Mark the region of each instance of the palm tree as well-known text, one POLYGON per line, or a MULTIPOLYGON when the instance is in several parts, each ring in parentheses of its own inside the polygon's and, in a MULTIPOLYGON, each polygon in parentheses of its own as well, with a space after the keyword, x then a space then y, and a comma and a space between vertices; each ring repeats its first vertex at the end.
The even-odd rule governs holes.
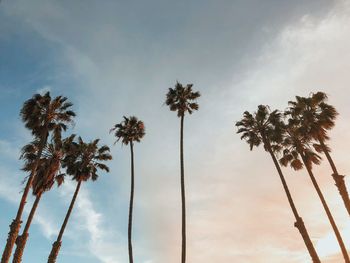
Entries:
POLYGON ((62 167, 66 169, 67 174, 72 176, 72 179, 76 181, 77 185, 65 218, 56 241, 52 244, 52 249, 48 258, 48 263, 55 263, 62 243, 62 238, 67 224, 73 208, 81 186, 81 183, 90 180, 94 181, 98 179, 99 175, 97 173, 99 169, 109 172, 108 166, 100 161, 112 160, 112 157, 109 153, 109 147, 105 145, 100 147, 98 146, 99 138, 89 143, 84 142, 81 137, 78 137, 78 142, 73 141, 64 145, 66 152, 66 154, 62 162, 62 167))
POLYGON ((299 121, 294 119, 290 118, 285 126, 285 135, 284 139, 282 143, 284 149, 283 152, 283 156, 280 160, 280 163, 284 166, 290 165, 294 170, 299 170, 305 167, 309 175, 313 185, 318 195, 335 234, 343 255, 344 259, 346 263, 350 263, 350 260, 345 246, 339 230, 336 224, 331 212, 320 188, 312 171, 312 165, 314 164, 318 165, 320 163, 321 157, 316 154, 313 150, 310 144, 311 140, 312 139, 308 133, 305 133, 306 130, 301 126, 299 121))
MULTIPOLYGON (((59 173, 60 169, 60 163, 64 153, 61 146, 61 143, 51 143, 46 145, 39 162, 36 173, 33 179, 32 185, 33 195, 36 197, 30 212, 22 234, 17 237, 16 243, 17 247, 14 254, 13 261, 14 263, 18 263, 22 262, 22 258, 24 250, 28 237, 28 233, 35 213, 43 193, 51 189, 55 181, 56 181, 59 187, 63 183, 64 179, 64 174, 59 173)), ((31 172, 35 163, 35 157, 38 151, 39 141, 35 141, 30 144, 26 145, 23 149, 21 158, 26 160, 23 170, 27 172, 31 172)))
POLYGON ((186 209, 185 192, 184 169, 183 137, 184 118, 187 111, 190 115, 194 111, 198 110, 199 106, 196 101, 200 97, 200 93, 192 91, 193 84, 188 84, 184 86, 177 81, 175 88, 169 88, 168 92, 166 95, 166 105, 168 105, 171 111, 176 111, 177 115, 180 119, 180 154, 181 176, 181 189, 182 211, 182 247, 181 262, 184 263, 186 262, 186 209))
POLYGON ((66 97, 59 96, 53 99, 52 100, 50 94, 48 91, 45 95, 36 94, 30 99, 24 102, 23 106, 20 113, 22 120, 27 128, 29 129, 36 140, 39 140, 38 152, 35 158, 35 164, 30 176, 29 176, 21 198, 20 204, 15 218, 11 223, 7 241, 2 256, 1 263, 8 263, 11 256, 13 247, 21 226, 21 219, 28 194, 42 154, 42 152, 47 142, 49 134, 52 133, 55 140, 59 140, 61 137, 61 132, 67 130, 67 124, 71 123, 75 113, 70 110, 72 103, 68 102, 66 97))
POLYGON ((121 140, 122 144, 126 145, 130 144, 131 158, 131 186, 129 206, 128 229, 128 244, 129 262, 133 263, 132 237, 132 216, 133 212, 134 190, 134 152, 133 150, 134 142, 140 142, 143 137, 144 137, 145 133, 145 127, 143 122, 139 120, 134 116, 128 118, 124 116, 124 120, 120 123, 115 125, 110 131, 110 132, 114 131, 114 135, 117 137, 117 141, 121 140))
POLYGON ((257 111, 253 114, 249 113, 248 111, 244 112, 242 120, 237 122, 236 125, 239 128, 237 132, 242 134, 241 139, 246 141, 250 146, 251 151, 255 145, 257 147, 261 144, 263 144, 264 148, 270 155, 277 170, 289 203, 296 221, 294 225, 299 231, 314 263, 320 263, 320 260, 314 247, 303 221, 298 212, 287 184, 281 169, 275 155, 280 149, 280 145, 282 141, 283 132, 280 112, 276 110, 271 112, 267 106, 259 105, 257 111))
POLYGON ((336 110, 333 106, 326 103, 327 99, 328 99, 326 94, 322 92, 319 92, 312 94, 308 97, 302 97, 296 96, 296 101, 290 101, 289 104, 288 112, 294 119, 298 119, 300 121, 300 125, 307 129, 312 138, 319 142, 313 146, 317 152, 324 153, 333 171, 332 176, 334 180, 348 213, 350 216, 350 200, 346 185, 344 180, 344 176, 339 174, 330 154, 330 149, 326 143, 329 138, 327 132, 334 127, 336 117, 338 114, 336 110))

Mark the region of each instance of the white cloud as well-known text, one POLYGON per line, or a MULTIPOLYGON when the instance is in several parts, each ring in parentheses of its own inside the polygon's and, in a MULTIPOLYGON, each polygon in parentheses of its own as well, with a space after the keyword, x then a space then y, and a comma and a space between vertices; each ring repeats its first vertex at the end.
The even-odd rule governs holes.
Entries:
POLYGON ((20 149, 13 144, 8 141, 4 140, 0 140, 0 153, 2 156, 3 157, 15 160, 17 160, 19 155, 20 155, 20 149))
MULTIPOLYGON (((20 184, 18 180, 19 178, 13 177, 12 178, 8 175, 23 174, 23 172, 16 172, 12 170, 2 169, 1 170, 1 174, 0 178, 1 182, 0 187, 0 197, 4 200, 13 204, 16 209, 19 204, 21 198, 23 193, 23 189, 25 186, 25 184, 20 184)), ((40 212, 37 212, 34 218, 34 224, 38 224, 40 227, 44 236, 49 239, 52 238, 55 233, 57 233, 57 228, 54 223, 53 219, 48 212, 41 213, 47 209, 41 205, 43 202, 39 205, 40 212)), ((25 220, 30 211, 33 200, 30 192, 28 197, 27 204, 24 209, 25 214, 22 218, 22 220, 25 220)), ((16 216, 12 214, 12 218, 9 218, 9 221, 16 216)))
MULTIPOLYGON (((338 160, 342 160, 347 147, 341 143, 344 134, 350 127, 344 122, 350 114, 348 106, 348 98, 349 90, 346 83, 350 83, 350 76, 347 69, 350 68, 350 1, 339 1, 335 8, 329 12, 325 18, 318 19, 308 15, 285 28, 274 41, 270 42, 263 48, 263 52, 256 60, 252 60, 252 68, 245 73, 245 77, 239 80, 235 90, 239 90, 239 95, 246 98, 246 107, 253 109, 260 103, 272 105, 281 109, 286 108, 286 101, 291 100, 296 94, 305 95, 320 90, 330 95, 330 103, 334 104, 341 113, 337 126, 332 133, 333 139, 331 143, 336 149, 333 156, 338 160)), ((343 205, 330 177, 320 178, 321 184, 334 213, 347 247, 350 247, 350 234, 348 218, 345 214, 343 205)), ((340 262, 339 247, 332 231, 328 231, 315 239, 316 247, 322 259, 326 262, 340 262)), ((321 219, 317 223, 329 229, 328 222, 321 209, 317 208, 320 212, 321 219)), ((330 174, 328 165, 326 162, 318 172, 330 174)), ((307 211, 303 211, 309 223, 313 222, 315 227, 316 222, 309 217, 307 211)), ((349 171, 350 167, 344 164, 343 169, 349 171)), ((296 185, 300 191, 301 187, 296 185)), ((311 229, 311 234, 315 231, 311 229)))
MULTIPOLYGON (((87 241, 84 245, 89 249, 90 253, 96 257, 100 262, 107 263, 115 263, 122 262, 120 248, 121 244, 118 242, 119 234, 114 231, 110 233, 105 229, 103 225, 105 218, 100 212, 97 212, 91 199, 90 192, 83 183, 77 198, 68 226, 66 230, 65 237, 74 240, 75 236, 87 233, 88 231, 87 241)), ((67 205, 67 210, 76 187, 76 182, 71 181, 67 181, 59 193, 67 205)))
MULTIPOLYGON (((189 226, 189 258, 194 262, 266 262, 266 257, 272 262, 303 262, 308 257, 299 235, 293 225, 293 221, 278 179, 268 157, 261 150, 249 153, 246 146, 234 133, 233 124, 246 109, 254 110, 257 104, 264 103, 283 108, 295 94, 305 95, 316 88, 327 91, 343 116, 349 116, 348 103, 348 90, 344 83, 350 83, 349 74, 350 20, 349 1, 344 1, 321 19, 308 15, 284 28, 276 38, 268 42, 257 57, 248 55, 245 62, 250 66, 238 73, 232 72, 233 81, 212 74, 211 70, 200 71, 204 64, 202 60, 191 59, 191 51, 178 50, 169 54, 161 53, 162 59, 153 54, 156 59, 149 63, 134 57, 130 58, 114 55, 115 49, 104 49, 103 35, 112 43, 118 43, 120 34, 95 31, 98 36, 73 39, 71 35, 61 29, 64 22, 74 27, 74 32, 80 32, 79 27, 90 28, 83 23, 78 23, 64 9, 52 4, 39 5, 45 12, 37 13, 35 5, 17 7, 16 12, 21 8, 32 25, 48 40, 62 45, 70 69, 81 81, 81 86, 76 87, 80 97, 76 99, 79 112, 78 131, 113 141, 111 136, 107 139, 109 128, 125 113, 139 114, 146 119, 147 135, 143 143, 137 146, 137 188, 135 226, 139 233, 135 242, 136 251, 153 263, 177 262, 179 253, 179 218, 180 212, 178 174, 178 120, 162 106, 165 90, 178 77, 196 80, 195 87, 201 89, 203 96, 200 100, 201 110, 186 121, 186 176, 188 190, 189 226), (211 85, 200 79, 213 76, 215 84, 211 85)), ((72 239, 86 230, 90 233, 86 246, 100 261, 108 263, 124 262, 120 255, 126 256, 126 246, 119 243, 118 233, 121 227, 117 225, 112 229, 106 229, 104 222, 116 219, 109 217, 107 209, 113 209, 114 200, 127 201, 129 171, 127 153, 115 149, 118 165, 112 164, 117 177, 108 179, 111 185, 104 185, 111 193, 98 192, 104 198, 108 198, 113 205, 96 210, 95 201, 84 185, 75 209, 75 215, 67 231, 67 237, 72 239)), ((330 234, 323 212, 308 185, 308 178, 295 175, 286 170, 296 201, 312 234, 320 250, 330 234)), ((341 142, 332 141, 337 147, 336 160, 344 160, 344 169, 350 169, 345 161, 347 154, 341 142)), ((343 130, 335 129, 333 134, 337 139, 349 129, 346 118, 340 119, 339 123, 343 130)), ((65 202, 70 201, 75 184, 67 184, 61 192, 65 202)), ((334 189, 332 182, 325 179, 320 180, 325 189, 334 189)), ((345 218, 341 208, 336 210, 337 217, 345 218)), ((226 50, 227 56, 235 63, 235 58, 226 50)), ((330 191, 327 196, 336 196, 336 191, 330 191)), ((216 75, 222 68, 212 68, 216 75)), ((341 226, 346 229, 342 221, 341 226)))
MULTIPOLYGON (((66 231, 65 238, 74 238, 73 231, 68 229, 71 228, 81 233, 88 231, 89 235, 88 241, 85 244, 94 256, 104 263, 114 263, 123 262, 120 258, 120 244, 110 240, 111 238, 103 228, 102 224, 103 220, 102 214, 95 211, 88 189, 82 189, 78 197, 73 213, 78 220, 71 218, 69 224, 70 226, 66 231)), ((35 215, 33 223, 39 226, 44 236, 49 240, 56 239, 61 224, 64 218, 54 218, 52 212, 47 206, 53 200, 51 199, 46 202, 46 195, 44 195, 39 205, 38 210, 35 215)), ((0 197, 5 200, 11 203, 16 207, 19 204, 23 189, 25 185, 19 185, 17 176, 8 176, 15 174, 25 174, 21 171, 15 172, 2 165, 0 176, 1 183, 0 186, 0 197)), ((61 198, 61 202, 66 205, 70 203, 75 187, 75 182, 67 181, 60 189, 59 194, 61 198)), ((0 141, 2 154, 7 156, 11 160, 17 160, 17 153, 16 148, 10 143, 6 141, 0 141)), ((29 193, 27 204, 24 209, 25 215, 21 218, 25 220, 30 211, 32 202, 34 198, 29 193)), ((58 198, 54 192, 54 199, 58 198)))
MULTIPOLYGON (((265 45, 257 59, 248 56, 250 67, 239 75, 235 74, 229 91, 221 89, 221 85, 203 89, 203 96, 200 100, 201 110, 186 121, 186 158, 189 217, 189 259, 194 262, 226 262, 238 259, 242 262, 264 262, 266 258, 271 258, 271 262, 299 262, 308 257, 301 239, 293 225, 293 220, 274 170, 263 154, 249 153, 244 145, 233 132, 233 123, 245 109, 254 110, 257 104, 264 103, 283 109, 288 101, 296 94, 306 94, 320 88, 330 94, 343 114, 348 114, 346 100, 335 94, 347 92, 343 85, 350 82, 346 71, 349 67, 350 30, 348 0, 338 6, 321 19, 308 15, 283 29, 277 37, 265 45), (261 170, 274 179, 268 180, 258 177, 261 170), (231 251, 238 246, 240 251, 231 251), (251 246, 262 249, 247 249, 251 246), (245 195, 254 195, 251 199, 245 195), (268 239, 270 245, 264 245, 268 239), (260 225, 256 218, 261 218, 260 225)), ((177 120, 160 107, 165 88, 146 88, 147 92, 142 96, 134 81, 116 80, 115 73, 119 67, 112 57, 110 62, 99 63, 85 54, 69 49, 69 56, 73 67, 90 85, 90 89, 81 102, 86 104, 80 120, 98 135, 107 131, 116 118, 108 113, 124 113, 127 107, 146 117, 150 126, 144 142, 139 146, 138 185, 143 185, 137 191, 138 197, 136 201, 140 215, 148 215, 141 219, 135 217, 135 227, 146 224, 148 229, 140 229, 142 235, 137 242, 141 244, 146 256, 157 262, 176 262, 179 251, 179 202, 177 169, 178 162, 177 149, 177 120), (97 103, 100 113, 91 108, 92 102, 97 103), (122 88, 115 88, 115 82, 126 83, 122 88), (98 128, 90 119, 96 119, 100 123, 98 128), (118 98, 128 94, 128 102, 118 98), (165 143, 159 144, 159 133, 165 143)), ((328 223, 317 200, 307 196, 311 190, 306 176, 301 187, 300 178, 291 180, 296 200, 312 235, 313 241, 322 240, 329 235, 328 223), (313 227, 314 215, 320 215, 319 225, 313 227)), ((151 84, 157 83, 163 87, 171 86, 167 78, 168 70, 156 67, 151 84)), ((325 179, 324 187, 334 189, 332 182, 325 179)), ((178 68, 178 64, 169 62, 169 68, 178 68)), ((124 178, 119 178, 119 183, 128 185, 124 178)), ((121 75, 133 76, 127 69, 121 75)), ((344 217, 341 208, 336 217, 344 217)), ((123 193, 115 193, 115 198, 120 197, 123 193)), ((229 80, 220 80, 220 83, 229 83, 229 80)), ((336 190, 328 196, 336 196, 336 190)), ((121 168, 116 171, 128 171, 121 168)))

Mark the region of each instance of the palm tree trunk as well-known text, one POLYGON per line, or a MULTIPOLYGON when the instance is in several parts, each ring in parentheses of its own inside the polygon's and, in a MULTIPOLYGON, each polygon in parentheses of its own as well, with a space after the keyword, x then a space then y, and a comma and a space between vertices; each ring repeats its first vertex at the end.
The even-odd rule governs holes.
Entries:
POLYGON ((57 240, 53 243, 52 248, 52 249, 48 258, 48 263, 55 263, 61 246, 62 240, 63 235, 70 216, 73 208, 80 189, 81 183, 81 181, 79 181, 77 185, 72 199, 68 210, 63 223, 60 230, 57 240))
POLYGON ((340 233, 338 228, 335 222, 331 212, 322 193, 316 180, 314 176, 311 167, 306 163, 308 163, 305 156, 300 150, 299 153, 301 156, 304 164, 308 172, 308 173, 320 199, 328 218, 335 234, 345 261, 346 263, 350 263, 350 260, 347 251, 340 233))
POLYGON ((183 141, 184 115, 181 116, 180 138, 180 155, 181 175, 181 190, 182 210, 182 253, 181 262, 184 263, 186 262, 186 206, 185 191, 184 170, 184 158, 183 141))
POLYGON ((36 161, 31 174, 28 179, 22 195, 19 207, 17 212, 16 217, 12 222, 10 226, 10 230, 8 236, 7 242, 2 255, 1 263, 8 263, 10 259, 14 245, 20 229, 22 223, 21 219, 28 194, 37 168, 39 163, 40 158, 42 154, 43 149, 45 146, 47 141, 48 135, 48 133, 41 141, 40 147, 38 153, 36 161))
POLYGON ((293 200, 286 181, 283 174, 279 164, 273 152, 269 143, 268 142, 264 142, 264 143, 268 150, 272 158, 279 175, 281 181, 284 189, 286 193, 288 201, 293 212, 294 218, 295 216, 296 221, 294 225, 299 231, 303 239, 309 253, 312 259, 313 263, 321 263, 321 262, 315 249, 308 233, 304 223, 297 210, 293 200))
POLYGON ((334 163, 326 146, 324 143, 324 142, 319 136, 319 141, 322 149, 325 154, 330 165, 333 171, 333 172, 332 176, 338 189, 339 193, 340 194, 348 213, 350 216, 350 200, 349 196, 344 179, 344 176, 339 174, 334 163))
POLYGON ((28 233, 35 213, 38 205, 40 201, 42 195, 41 193, 37 195, 29 215, 24 229, 22 235, 18 236, 16 240, 16 245, 17 245, 12 262, 14 263, 18 263, 22 262, 22 259, 25 246, 29 235, 28 233))
POLYGON ((131 182, 130 199, 129 208, 128 227, 128 247, 129 259, 129 263, 133 263, 133 258, 132 239, 132 223, 133 211, 134 191, 134 156, 133 147, 133 143, 131 140, 130 144, 131 158, 131 182))

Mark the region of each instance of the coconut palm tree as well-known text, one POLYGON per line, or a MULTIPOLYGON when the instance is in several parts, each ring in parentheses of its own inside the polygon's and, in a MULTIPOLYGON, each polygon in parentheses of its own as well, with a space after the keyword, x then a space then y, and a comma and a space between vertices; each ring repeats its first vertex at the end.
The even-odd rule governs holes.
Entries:
POLYGON ((65 145, 66 154, 62 162, 62 167, 66 169, 66 174, 72 176, 72 179, 76 181, 77 185, 65 218, 56 241, 52 244, 52 249, 48 258, 48 263, 55 263, 62 243, 62 238, 73 208, 81 186, 81 183, 90 180, 94 181, 98 179, 99 175, 97 173, 99 169, 109 172, 108 166, 101 161, 111 160, 113 158, 109 153, 109 147, 105 145, 100 147, 98 146, 99 138, 89 143, 84 142, 79 136, 77 142, 72 140, 72 142, 65 145))
POLYGON ((29 129, 36 140, 39 140, 38 152, 35 158, 35 164, 31 173, 27 180, 21 199, 19 207, 15 218, 11 223, 7 241, 2 256, 1 263, 8 263, 11 256, 13 247, 21 226, 21 219, 28 194, 42 154, 42 152, 47 142, 49 134, 52 133, 55 140, 59 140, 61 137, 61 132, 66 130, 69 123, 71 123, 75 113, 70 110, 72 103, 68 102, 66 97, 59 96, 53 99, 51 97, 49 92, 43 95, 35 94, 30 100, 25 101, 21 110, 20 115, 25 125, 25 127, 29 129))
POLYGON ((181 262, 184 263, 186 262, 186 201, 185 192, 184 169, 184 159, 183 142, 183 138, 184 118, 187 111, 190 114, 199 109, 199 104, 195 101, 200 97, 200 93, 192 90, 193 84, 188 84, 184 86, 177 81, 174 88, 169 88, 168 92, 166 95, 166 100, 165 102, 169 107, 171 111, 176 111, 177 115, 180 119, 180 155, 181 177, 181 189, 182 211, 182 245, 181 262))
POLYGON ((235 124, 240 129, 236 132, 242 134, 241 139, 246 141, 249 145, 251 151, 255 145, 256 148, 261 144, 263 145, 265 150, 269 153, 277 170, 289 203, 296 221, 294 225, 299 231, 314 263, 320 263, 320 260, 314 247, 303 221, 298 212, 284 176, 277 160, 275 153, 279 151, 283 136, 283 124, 281 121, 281 114, 278 110, 270 111, 268 106, 263 105, 259 105, 257 111, 253 114, 249 113, 248 111, 244 112, 242 119, 235 124))
MULTIPOLYGON (((50 190, 56 181, 59 186, 64 182, 64 174, 60 173, 60 163, 64 153, 60 143, 51 143, 46 145, 42 153, 37 170, 33 178, 32 187, 33 195, 35 196, 35 200, 31 209, 22 234, 17 237, 16 244, 17 245, 13 259, 13 263, 21 263, 24 250, 28 237, 28 232, 37 208, 43 193, 50 190)), ((35 157, 37 153, 39 145, 39 141, 34 141, 23 148, 21 159, 25 159, 25 163, 23 170, 27 172, 31 172, 35 163, 35 157)))
POLYGON ((111 132, 113 131, 116 138, 117 138, 117 143, 120 139, 123 145, 130 145, 131 159, 131 186, 129 206, 128 229, 128 244, 129 262, 133 263, 132 235, 132 217, 133 213, 134 191, 134 152, 133 148, 134 146, 134 142, 140 142, 143 137, 144 137, 145 133, 145 128, 144 123, 136 118, 135 116, 127 117, 123 116, 124 120, 120 123, 115 125, 110 131, 111 132))
POLYGON ((329 220, 336 237, 345 261, 346 263, 350 263, 350 260, 345 246, 339 230, 331 212, 321 190, 313 173, 312 168, 313 164, 317 165, 320 164, 321 157, 315 153, 311 145, 311 138, 310 134, 304 132, 308 131, 304 127, 300 126, 300 121, 290 118, 285 126, 285 135, 282 144, 284 149, 282 158, 280 159, 280 163, 284 166, 290 165, 294 170, 299 170, 305 167, 309 175, 313 185, 321 201, 323 207, 329 220))
POLYGON ((334 127, 336 117, 338 114, 336 110, 333 106, 326 103, 327 99, 328 99, 326 94, 322 92, 312 93, 309 97, 304 97, 296 96, 296 101, 290 101, 289 104, 288 113, 295 119, 299 120, 301 126, 308 130, 308 132, 312 138, 318 142, 314 144, 315 150, 320 153, 324 153, 333 171, 332 176, 349 215, 350 215, 350 200, 346 185, 344 180, 344 176, 339 174, 330 153, 330 149, 326 143, 329 138, 327 132, 334 127))

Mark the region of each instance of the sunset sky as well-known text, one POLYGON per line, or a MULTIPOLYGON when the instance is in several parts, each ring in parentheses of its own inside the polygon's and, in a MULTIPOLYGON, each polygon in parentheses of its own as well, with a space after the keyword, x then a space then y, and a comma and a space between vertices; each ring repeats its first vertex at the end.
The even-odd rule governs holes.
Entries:
MULTIPOLYGON (((329 95, 329 103, 335 106, 340 114, 334 129, 330 132, 332 155, 341 174, 350 174, 349 152, 350 136, 350 0, 215 0, 168 1, 160 0, 139 1, 1 0, 0 5, 0 247, 2 253, 11 220, 15 217, 26 174, 20 170, 22 163, 18 160, 20 148, 31 140, 30 132, 21 123, 19 112, 23 102, 35 93, 51 92, 53 96, 64 95, 72 101, 77 114, 74 127, 68 132, 79 134, 86 140, 101 138, 101 142, 110 145, 113 157, 108 174, 102 173, 98 181, 84 184, 66 231, 58 263, 124 263, 128 261, 127 246, 127 223, 130 181, 130 155, 128 147, 113 144, 115 140, 108 130, 125 115, 135 115, 146 123, 146 135, 141 143, 135 145, 136 180, 133 237, 135 263, 179 263, 181 254, 181 213, 179 157, 179 118, 164 105, 166 91, 178 81, 184 84, 193 83, 193 89, 201 91, 200 110, 185 119, 185 154, 188 236, 188 263, 308 263, 310 259, 300 234, 294 226, 294 219, 272 161, 262 148, 250 152, 247 144, 241 140, 234 125, 245 110, 253 112, 260 103, 283 110, 295 95, 308 96, 310 92, 323 91, 329 95)), ((339 248, 320 202, 305 171, 295 172, 285 167, 284 172, 297 206, 323 263, 343 263, 339 248)), ((68 179, 64 185, 45 194, 36 214, 24 255, 24 263, 46 262, 52 243, 56 238, 73 193, 76 184, 68 179)), ((333 181, 328 163, 324 162, 314 170, 347 246, 350 250, 350 221, 333 181)), ((31 195, 24 220, 33 200, 31 195)), ((350 179, 346 177, 346 183, 350 189, 350 179)))

